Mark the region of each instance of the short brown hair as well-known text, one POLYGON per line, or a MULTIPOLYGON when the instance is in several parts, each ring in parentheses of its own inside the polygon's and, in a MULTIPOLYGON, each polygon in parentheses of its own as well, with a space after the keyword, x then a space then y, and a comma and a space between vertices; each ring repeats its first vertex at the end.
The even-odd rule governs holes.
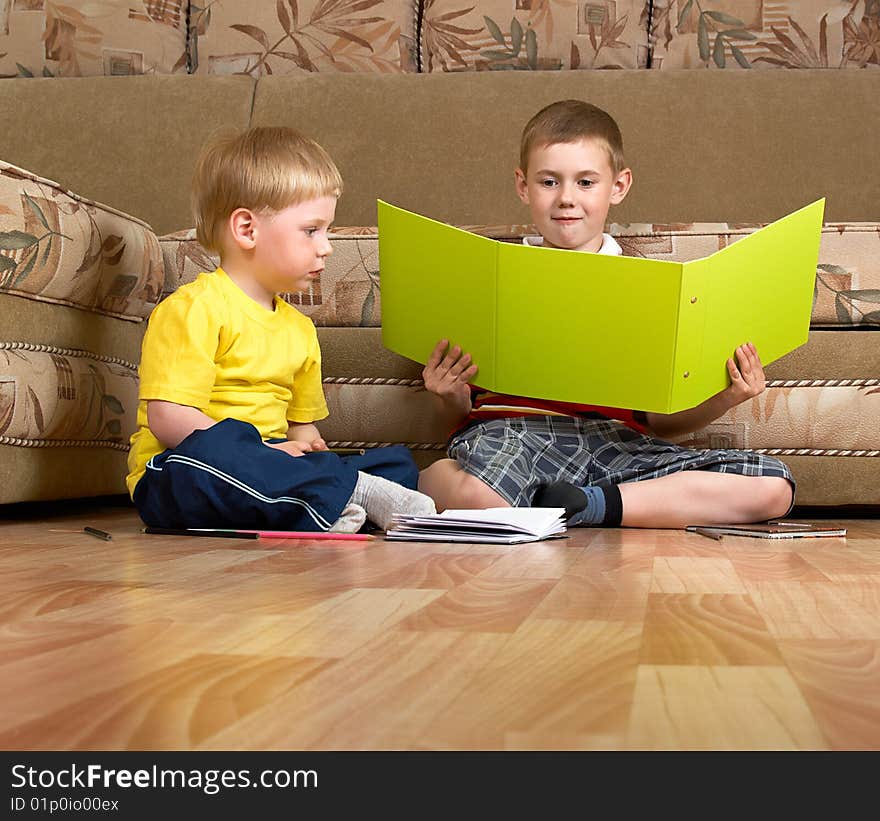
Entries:
POLYGON ((520 151, 520 169, 526 173, 530 153, 533 147, 561 143, 571 143, 583 139, 594 139, 603 143, 608 151, 613 175, 618 175, 625 167, 622 136, 615 120, 604 110, 581 100, 570 99, 555 102, 543 108, 529 120, 522 133, 520 151))
POLYGON ((224 132, 214 137, 204 146, 197 162, 193 178, 191 203, 199 243, 209 251, 220 251, 223 226, 231 213, 239 208, 276 211, 312 199, 328 196, 339 196, 342 191, 342 179, 334 162, 319 144, 294 129, 285 127, 256 127, 243 131, 224 132))

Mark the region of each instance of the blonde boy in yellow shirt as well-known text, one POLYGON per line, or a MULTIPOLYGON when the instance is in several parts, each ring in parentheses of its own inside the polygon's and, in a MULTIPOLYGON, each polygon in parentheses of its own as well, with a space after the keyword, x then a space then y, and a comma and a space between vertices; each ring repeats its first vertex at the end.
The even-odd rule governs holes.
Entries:
POLYGON ((198 160, 193 183, 193 206, 199 242, 207 249, 220 252, 220 267, 173 292, 151 315, 142 348, 137 432, 132 436, 127 487, 146 525, 169 528, 226 527, 256 529, 355 532, 368 519, 385 529, 395 513, 435 513, 432 500, 417 491, 418 471, 409 450, 401 446, 373 449, 361 455, 343 458, 329 451, 315 423, 329 414, 322 389, 320 349, 314 324, 277 294, 304 290, 319 276, 332 249, 328 236, 343 183, 334 162, 318 144, 291 129, 266 127, 221 137, 208 144, 198 160))

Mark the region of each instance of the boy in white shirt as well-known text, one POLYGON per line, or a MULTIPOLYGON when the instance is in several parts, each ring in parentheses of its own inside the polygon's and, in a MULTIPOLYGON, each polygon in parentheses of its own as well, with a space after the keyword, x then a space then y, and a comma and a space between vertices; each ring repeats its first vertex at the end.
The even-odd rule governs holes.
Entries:
MULTIPOLYGON (((795 482, 788 467, 775 458, 734 450, 691 450, 658 437, 681 435, 702 428, 733 407, 763 392, 766 380, 757 350, 749 342, 739 347, 727 361, 730 386, 697 407, 668 415, 492 394, 470 386, 478 370, 469 355, 441 339, 423 371, 426 388, 438 397, 451 424, 458 426, 448 442, 448 458, 436 462, 421 472, 418 489, 434 498, 438 509, 513 506, 565 507, 569 525, 680 528, 687 525, 758 521, 785 515, 793 505, 795 482)), ((620 130, 610 114, 581 100, 564 100, 545 107, 530 120, 522 133, 520 165, 515 174, 517 195, 529 207, 540 237, 526 243, 583 252, 621 254, 620 246, 603 230, 610 207, 623 201, 632 183, 632 171, 625 166, 620 130)))

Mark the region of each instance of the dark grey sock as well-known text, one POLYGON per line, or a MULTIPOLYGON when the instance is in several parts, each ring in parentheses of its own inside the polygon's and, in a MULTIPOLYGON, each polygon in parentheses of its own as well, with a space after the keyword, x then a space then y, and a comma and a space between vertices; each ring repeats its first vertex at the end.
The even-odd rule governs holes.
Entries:
POLYGON ((619 489, 614 485, 607 487, 592 486, 580 487, 564 481, 557 481, 543 487, 536 492, 532 504, 539 507, 565 507, 566 522, 567 526, 587 526, 596 525, 612 527, 620 526, 622 518, 622 501, 619 489))

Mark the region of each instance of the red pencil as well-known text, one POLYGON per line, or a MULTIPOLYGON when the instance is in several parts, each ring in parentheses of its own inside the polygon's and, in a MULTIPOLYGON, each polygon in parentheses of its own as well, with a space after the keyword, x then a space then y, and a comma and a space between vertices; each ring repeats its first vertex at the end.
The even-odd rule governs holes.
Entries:
POLYGON ((274 539, 330 540, 349 541, 369 541, 375 539, 374 535, 359 533, 315 532, 282 531, 242 530, 236 532, 249 533, 256 533, 259 538, 274 539))

